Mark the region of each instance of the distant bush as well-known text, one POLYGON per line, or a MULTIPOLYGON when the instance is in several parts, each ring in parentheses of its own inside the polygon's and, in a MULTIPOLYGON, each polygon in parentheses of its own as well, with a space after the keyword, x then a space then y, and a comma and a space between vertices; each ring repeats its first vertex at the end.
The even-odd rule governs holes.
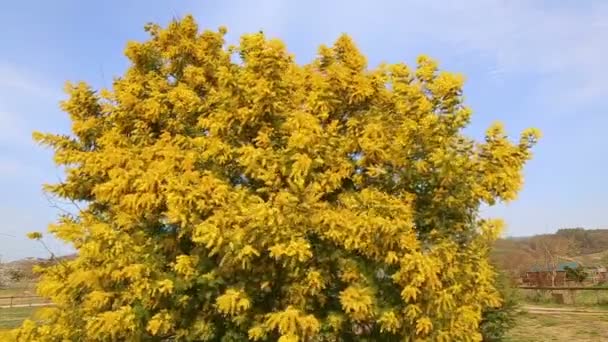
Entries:
POLYGON ((16 282, 23 280, 26 276, 26 274, 24 271, 17 269, 12 269, 8 270, 8 277, 11 281, 16 282))
POLYGON ((514 325, 516 311, 518 306, 516 291, 513 288, 511 282, 506 273, 500 272, 497 278, 497 282, 496 286, 504 300, 501 306, 497 308, 490 308, 485 310, 482 315, 482 321, 480 325, 480 329, 483 337, 483 341, 489 341, 493 342, 498 341, 502 341, 505 335, 514 325))
POLYGON ((580 284, 581 283, 587 278, 587 274, 582 266, 578 265, 576 268, 572 268, 568 266, 565 267, 566 275, 567 280, 571 280, 575 281, 580 284))

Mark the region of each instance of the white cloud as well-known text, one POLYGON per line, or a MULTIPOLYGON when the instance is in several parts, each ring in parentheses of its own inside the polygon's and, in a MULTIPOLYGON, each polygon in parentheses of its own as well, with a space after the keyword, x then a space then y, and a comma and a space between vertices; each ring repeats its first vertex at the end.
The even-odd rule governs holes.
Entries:
POLYGON ((39 118, 38 113, 31 112, 34 107, 37 111, 42 106, 56 107, 62 96, 60 92, 56 90, 40 77, 33 75, 24 68, 19 68, 13 65, 0 61, 0 147, 7 148, 32 144, 31 134, 33 127, 39 123, 39 118))
MULTIPOLYGON (((540 83, 539 94, 550 100, 577 105, 608 96, 608 68, 603 67, 608 57, 608 46, 605 41, 608 36, 608 3, 588 3, 575 7, 559 5, 554 2, 489 0, 449 1, 432 1, 414 0, 400 4, 384 18, 382 26, 361 28, 361 34, 374 35, 381 31, 391 31, 404 39, 414 37, 443 45, 447 56, 465 55, 473 59, 489 60, 501 74, 527 74, 540 83)), ((363 7, 355 8, 351 11, 362 11, 363 7)))
POLYGON ((603 98, 608 95, 608 84, 604 81, 608 76, 608 69, 603 66, 608 57, 608 46, 604 43, 608 34, 608 26, 605 19, 608 15, 608 6, 596 4, 586 7, 581 4, 579 8, 550 6, 549 4, 536 1, 508 1, 482 1, 450 2, 451 6, 442 5, 430 6, 418 2, 419 9, 429 8, 433 23, 428 29, 433 38, 455 47, 484 54, 492 59, 498 69, 506 73, 529 73, 541 82, 541 91, 544 96, 553 97, 560 102, 569 101, 574 105, 603 98))
POLYGON ((25 68, 21 68, 7 63, 0 62, 0 89, 8 91, 13 94, 15 93, 30 96, 35 98, 51 100, 56 100, 60 99, 62 94, 46 84, 46 82, 28 72, 25 68))
MULTIPOLYGON (((431 1, 426 0, 392 1, 352 1, 340 0, 329 2, 314 1, 286 3, 280 0, 265 0, 261 5, 233 4, 214 17, 242 32, 263 27, 280 34, 297 32, 301 40, 314 33, 317 39, 334 38, 341 32, 351 33, 358 41, 363 41, 376 52, 432 45, 442 47, 440 59, 463 58, 491 63, 488 77, 499 78, 511 75, 529 75, 537 87, 537 95, 543 98, 544 106, 558 101, 559 105, 576 106, 602 99, 608 95, 608 68, 603 66, 608 57, 608 3, 599 1, 563 2, 532 0, 505 0, 431 1), (499 74, 490 71, 500 70, 499 74)), ((209 13, 203 8, 201 14, 207 18, 209 13)))

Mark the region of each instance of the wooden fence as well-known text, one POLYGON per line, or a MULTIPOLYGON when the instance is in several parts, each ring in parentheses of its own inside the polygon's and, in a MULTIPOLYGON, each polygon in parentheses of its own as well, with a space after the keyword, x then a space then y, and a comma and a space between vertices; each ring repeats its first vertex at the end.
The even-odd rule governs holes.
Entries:
POLYGON ((50 300, 46 298, 38 296, 32 295, 21 295, 19 296, 8 296, 0 297, 0 308, 7 308, 26 307, 43 306, 47 306, 52 304, 50 300))
POLYGON ((608 287, 567 287, 569 286, 554 287, 520 286, 518 288, 522 296, 527 300, 538 302, 555 302, 561 304, 601 305, 608 305, 608 287))

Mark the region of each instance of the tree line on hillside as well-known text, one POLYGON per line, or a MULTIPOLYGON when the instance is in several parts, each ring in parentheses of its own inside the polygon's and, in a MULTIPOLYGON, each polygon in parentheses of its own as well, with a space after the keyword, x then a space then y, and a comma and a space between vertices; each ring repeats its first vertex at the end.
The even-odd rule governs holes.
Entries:
POLYGON ((591 254, 601 252, 608 250, 608 229, 595 229, 573 228, 566 228, 564 229, 560 229, 554 234, 557 236, 566 238, 572 240, 576 248, 576 251, 581 254, 591 254))
MULTIPOLYGON (((559 229, 555 234, 542 234, 529 237, 507 238, 499 239, 495 242, 491 257, 495 265, 515 277, 520 275, 534 266, 540 266, 550 270, 560 262, 577 260, 581 256, 602 252, 608 250, 608 229, 597 229, 589 230, 582 228, 574 228, 570 229, 559 229)), ((601 264, 608 260, 604 259, 597 262, 601 264)))

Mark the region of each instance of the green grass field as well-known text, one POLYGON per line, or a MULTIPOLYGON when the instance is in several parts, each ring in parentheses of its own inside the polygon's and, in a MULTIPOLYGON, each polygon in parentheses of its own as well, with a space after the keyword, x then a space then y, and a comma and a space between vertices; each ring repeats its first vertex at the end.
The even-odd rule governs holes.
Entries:
POLYGON ((0 297, 13 296, 32 295, 36 295, 35 284, 31 283, 19 283, 7 288, 0 288, 0 297))
MULTIPOLYGON (((21 305, 38 304, 46 301, 40 298, 23 298, 23 296, 36 296, 35 285, 32 283, 22 283, 20 284, 16 284, 10 288, 4 288, 0 289, 0 306, 7 306, 12 303, 14 305, 21 305), (12 299, 6 297, 17 297, 12 299)), ((0 341, 4 341, 3 334, 20 325, 25 319, 30 317, 34 312, 40 308, 35 306, 31 307, 28 306, 24 307, 0 308, 0 341)))
POLYGON ((24 320, 32 315, 38 308, 32 307, 24 307, 20 308, 0 308, 0 330, 6 330, 14 328, 20 325, 24 320))
MULTIPOLYGON (((599 291, 593 290, 561 291, 552 291, 554 292, 563 294, 565 301, 565 306, 569 305, 584 306, 608 309, 608 289, 599 291)), ((544 291, 525 289, 518 289, 518 300, 523 303, 528 303, 536 305, 558 305, 552 297, 551 291, 544 291)))

